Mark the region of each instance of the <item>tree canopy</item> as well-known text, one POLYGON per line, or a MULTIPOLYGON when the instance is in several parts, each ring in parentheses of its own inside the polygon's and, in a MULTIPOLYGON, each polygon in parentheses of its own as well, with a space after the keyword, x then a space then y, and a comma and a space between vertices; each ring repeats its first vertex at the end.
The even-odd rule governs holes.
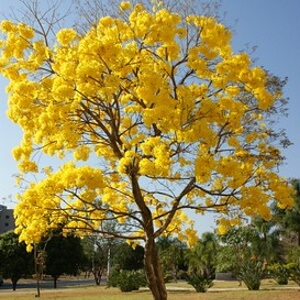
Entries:
MULTIPOLYGON (((8 117, 23 129, 23 139, 13 152, 20 171, 20 183, 29 178, 26 174, 34 174, 37 181, 30 181, 19 198, 15 209, 16 223, 20 239, 28 244, 28 249, 42 238, 49 229, 61 228, 84 235, 88 232, 100 232, 124 238, 133 242, 145 241, 145 267, 149 266, 150 289, 156 284, 150 279, 162 277, 160 273, 150 274, 156 268, 155 239, 165 233, 177 234, 180 241, 187 238, 189 245, 197 242, 197 234, 185 211, 190 208, 201 214, 210 209, 220 213, 219 226, 220 232, 225 232, 231 225, 239 223, 243 214, 250 216, 261 215, 265 220, 270 218, 269 202, 274 199, 281 208, 291 207, 293 203, 287 183, 277 175, 276 168, 283 160, 277 145, 281 137, 270 125, 272 114, 277 114, 284 99, 281 94, 282 82, 253 63, 246 52, 234 53, 231 44, 231 31, 213 17, 195 14, 183 15, 160 3, 149 9, 141 3, 131 5, 130 1, 124 1, 114 15, 103 16, 83 32, 70 27, 59 30, 54 41, 49 40, 49 23, 37 22, 37 27, 5 20, 0 25, 3 38, 0 44, 0 73, 8 79, 8 117), (114 219, 125 226, 117 232, 109 233, 101 225, 103 221, 114 219), (53 157, 51 164, 40 158, 53 157)), ((156 291, 162 295, 165 290, 161 285, 156 291)))
POLYGON ((78 273, 80 268, 84 262, 85 258, 83 250, 83 247, 79 238, 72 235, 69 235, 65 237, 61 236, 59 233, 55 233, 52 237, 47 243, 45 248, 46 250, 46 274, 51 275, 54 281, 54 288, 58 287, 57 286, 57 280, 62 274, 75 275, 78 273))
POLYGON ((30 275, 33 273, 34 266, 34 262, 33 255, 26 251, 26 247, 25 242, 19 243, 17 235, 12 231, 10 231, 0 235, 0 271, 4 278, 10 278, 12 283, 13 290, 16 290, 17 283, 22 277, 30 275))
POLYGON ((138 270, 143 269, 143 263, 144 251, 143 247, 139 246, 139 245, 134 249, 127 244, 128 243, 122 243, 124 244, 115 245, 113 248, 113 252, 112 263, 113 267, 117 266, 119 270, 138 270))

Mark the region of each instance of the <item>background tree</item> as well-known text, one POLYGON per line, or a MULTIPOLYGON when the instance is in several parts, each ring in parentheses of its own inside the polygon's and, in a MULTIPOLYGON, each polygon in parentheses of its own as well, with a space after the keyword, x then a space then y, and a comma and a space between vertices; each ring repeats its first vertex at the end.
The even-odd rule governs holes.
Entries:
POLYGON ((266 275, 267 270, 267 266, 276 263, 283 262, 282 250, 282 246, 280 242, 278 232, 270 230, 271 226, 266 224, 260 220, 257 220, 249 226, 238 227, 230 229, 227 234, 220 236, 220 241, 222 245, 218 254, 218 268, 222 271, 231 271, 234 277, 241 281, 243 281, 250 290, 256 290, 260 288, 261 279, 266 275))
POLYGON ((25 277, 34 273, 34 265, 33 254, 26 251, 26 244, 23 242, 19 243, 18 236, 11 231, 0 235, 0 267, 1 273, 4 278, 10 278, 12 283, 13 290, 16 290, 17 283, 20 279, 25 277))
POLYGON ((138 244, 134 248, 127 243, 121 243, 115 244, 111 246, 112 268, 110 274, 109 272, 108 281, 108 287, 119 287, 122 292, 127 292, 137 290, 142 286, 146 286, 146 279, 144 269, 144 248, 138 244))
POLYGON ((88 265, 85 266, 86 270, 93 273, 95 279, 96 285, 100 285, 102 275, 106 270, 106 274, 109 278, 111 268, 112 260, 112 249, 116 246, 114 245, 120 244, 121 240, 112 235, 111 233, 119 231, 120 224, 114 220, 113 216, 112 219, 102 223, 101 225, 104 232, 110 232, 110 234, 98 234, 96 233, 85 237, 83 241, 83 246, 88 265))
POLYGON ((285 240, 300 246, 300 189, 300 179, 294 179, 290 181, 294 190, 293 197, 295 203, 291 210, 287 210, 279 208, 275 205, 273 205, 274 222, 278 225, 281 231, 282 236, 285 240))
POLYGON ((197 241, 197 234, 185 211, 189 209, 202 213, 210 209, 220 214, 219 229, 224 233, 244 215, 260 215, 265 219, 270 219, 269 202, 274 198, 282 208, 290 207, 293 203, 287 183, 278 176, 276 167, 283 161, 276 144, 288 145, 283 132, 274 132, 273 116, 281 112, 285 101, 280 94, 284 82, 255 66, 246 52, 234 53, 231 44, 231 32, 214 18, 206 15, 187 14, 188 6, 180 6, 179 0, 174 7, 163 6, 159 1, 151 10, 147 0, 144 7, 141 2, 132 7, 129 2, 121 2, 118 10, 92 23, 85 29, 66 28, 56 31, 59 20, 50 8, 51 22, 33 6, 33 25, 3 21, 0 28, 4 37, 0 47, 1 58, 0 73, 9 79, 8 92, 8 116, 23 129, 23 138, 19 146, 12 150, 20 171, 19 181, 29 180, 28 174, 33 173, 38 180, 30 183, 19 197, 19 202, 15 209, 17 231, 30 248, 43 237, 49 228, 64 226, 63 230, 85 235, 87 231, 111 234, 101 225, 104 220, 114 219, 127 226, 112 235, 137 243, 141 240, 145 246, 145 267, 150 289, 155 300, 166 300, 167 294, 156 250, 156 239, 164 233, 177 234, 179 240, 187 239, 189 246, 197 241), (37 163, 35 157, 51 156, 56 163, 37 163))
POLYGON ((282 259, 276 264, 269 266, 270 271, 278 282, 282 283, 287 284, 289 276, 293 280, 299 284, 299 268, 300 262, 299 260, 300 246, 300 184, 299 179, 292 179, 291 181, 294 191, 293 196, 295 204, 291 210, 282 209, 273 204, 272 209, 273 216, 272 221, 275 224, 276 228, 280 235, 280 245, 282 249, 282 259))
POLYGON ((256 218, 251 221, 251 226, 257 233, 257 240, 255 237, 255 246, 257 250, 255 250, 265 257, 265 262, 269 265, 273 263, 284 263, 286 260, 286 251, 284 243, 282 241, 281 233, 273 219, 270 221, 266 221, 259 217, 256 218))
MULTIPOLYGON (((284 246, 285 252, 285 260, 286 264, 278 266, 276 267, 282 272, 278 272, 275 275, 281 279, 280 276, 285 275, 289 277, 299 285, 300 285, 300 220, 300 179, 292 179, 291 181, 294 191, 293 196, 295 203, 293 207, 290 211, 281 209, 274 205, 273 208, 274 217, 273 218, 280 232, 281 239, 284 246)), ((272 270, 273 272, 277 270, 275 265, 272 270)))
POLYGON ((216 237, 213 233, 208 232, 201 235, 201 239, 186 253, 186 257, 188 266, 188 271, 187 282, 195 288, 197 292, 206 292, 213 284, 213 280, 215 277, 215 273, 217 260, 218 244, 216 237))
POLYGON ((45 249, 47 254, 46 257, 46 274, 51 275, 54 281, 54 288, 58 287, 57 286, 57 279, 63 274, 73 275, 77 275, 80 269, 82 263, 84 263, 85 259, 82 245, 81 244, 80 238, 74 236, 70 234, 65 237, 60 234, 54 234, 52 238, 48 241, 45 249))
POLYGON ((105 270, 107 270, 110 247, 110 243, 109 240, 101 239, 95 235, 90 235, 92 236, 85 237, 82 241, 83 250, 86 258, 86 260, 84 265, 84 269, 88 275, 91 271, 94 277, 96 285, 100 285, 102 276, 105 270))
POLYGON ((161 236, 157 241, 157 247, 159 255, 160 262, 162 266, 164 274, 165 282, 173 279, 176 283, 179 275, 180 277, 180 272, 186 273, 187 269, 187 266, 185 258, 185 253, 187 249, 186 244, 180 241, 176 238, 174 238, 167 236, 161 236))
POLYGON ((143 269, 144 267, 144 247, 137 245, 134 250, 130 245, 126 243, 122 243, 113 247, 112 262, 113 266, 117 265, 119 269, 128 270, 136 270, 143 269))

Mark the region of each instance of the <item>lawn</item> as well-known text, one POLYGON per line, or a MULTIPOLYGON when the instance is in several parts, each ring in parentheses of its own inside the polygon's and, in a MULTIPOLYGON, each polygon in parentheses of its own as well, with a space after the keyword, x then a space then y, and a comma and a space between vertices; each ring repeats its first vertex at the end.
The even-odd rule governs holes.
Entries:
MULTIPOLYGON (((248 291, 244 286, 240 287, 237 282, 216 282, 213 288, 204 294, 194 292, 191 287, 183 283, 179 284, 169 284, 169 300, 264 300, 268 299, 277 300, 300 300, 300 287, 298 287, 294 284, 290 284, 287 288, 279 287, 271 281, 264 281, 260 291, 248 291)), ((144 290, 127 293, 121 293, 118 289, 112 288, 108 289, 103 286, 87 286, 85 287, 76 287, 60 288, 56 290, 52 289, 43 289, 41 292, 41 299, 56 300, 99 300, 141 300, 152 300, 152 297, 149 291, 144 290)), ((10 290, 4 289, 0 290, 0 300, 27 300, 35 298, 36 289, 20 289, 14 292, 10 290)))

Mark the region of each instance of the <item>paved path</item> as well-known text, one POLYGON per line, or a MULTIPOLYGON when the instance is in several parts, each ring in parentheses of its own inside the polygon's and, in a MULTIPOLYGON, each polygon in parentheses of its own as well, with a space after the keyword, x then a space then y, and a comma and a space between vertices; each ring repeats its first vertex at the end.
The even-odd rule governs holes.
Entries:
MULTIPOLYGON (((95 283, 94 279, 90 278, 91 279, 82 279, 78 280, 74 279, 69 279, 59 278, 57 281, 57 289, 72 287, 80 286, 95 285, 95 283)), ((29 280, 31 279, 26 280, 22 279, 17 283, 17 286, 16 291, 21 290, 36 289, 37 284, 35 280, 29 280)), ((40 281, 40 288, 44 290, 47 289, 53 290, 54 289, 54 285, 53 280, 48 279, 50 280, 46 280, 40 281)), ((12 291, 12 285, 10 281, 11 280, 5 280, 4 284, 0 287, 0 293, 4 292, 5 291, 12 291)))

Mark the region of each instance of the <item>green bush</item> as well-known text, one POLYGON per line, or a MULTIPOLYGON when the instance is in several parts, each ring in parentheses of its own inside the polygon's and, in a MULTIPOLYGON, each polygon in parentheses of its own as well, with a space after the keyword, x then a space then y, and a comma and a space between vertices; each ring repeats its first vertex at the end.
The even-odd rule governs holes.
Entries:
POLYGON ((279 263, 275 263, 277 264, 269 265, 267 269, 271 277, 274 278, 279 285, 287 285, 288 283, 289 276, 289 272, 285 265, 279 263))
POLYGON ((138 290, 140 287, 148 285, 147 284, 147 283, 145 275, 143 271, 133 271, 125 270, 117 271, 119 270, 114 270, 109 277, 108 286, 111 287, 117 287, 123 292, 129 292, 134 290, 138 290))
POLYGON ((177 275, 177 278, 181 280, 187 280, 187 275, 188 277, 187 272, 188 271, 180 270, 179 271, 177 275))
POLYGON ((113 267, 109 275, 107 286, 110 287, 117 287, 118 283, 118 278, 120 273, 120 269, 117 267, 113 267))
POLYGON ((164 281, 165 283, 169 283, 173 281, 174 277, 172 274, 168 273, 167 273, 165 274, 164 275, 164 281))
POLYGON ((300 286, 300 264, 294 263, 290 263, 286 265, 285 266, 288 271, 291 278, 294 282, 300 286))
POLYGON ((262 279, 265 273, 264 262, 254 257, 248 259, 243 261, 239 268, 236 275, 238 280, 242 280, 245 284, 249 290, 259 290, 261 282, 262 279))
POLYGON ((191 285, 195 288, 196 292, 201 293, 205 293, 209 288, 213 286, 213 276, 208 275, 205 273, 193 273, 187 275, 187 283, 191 285))

